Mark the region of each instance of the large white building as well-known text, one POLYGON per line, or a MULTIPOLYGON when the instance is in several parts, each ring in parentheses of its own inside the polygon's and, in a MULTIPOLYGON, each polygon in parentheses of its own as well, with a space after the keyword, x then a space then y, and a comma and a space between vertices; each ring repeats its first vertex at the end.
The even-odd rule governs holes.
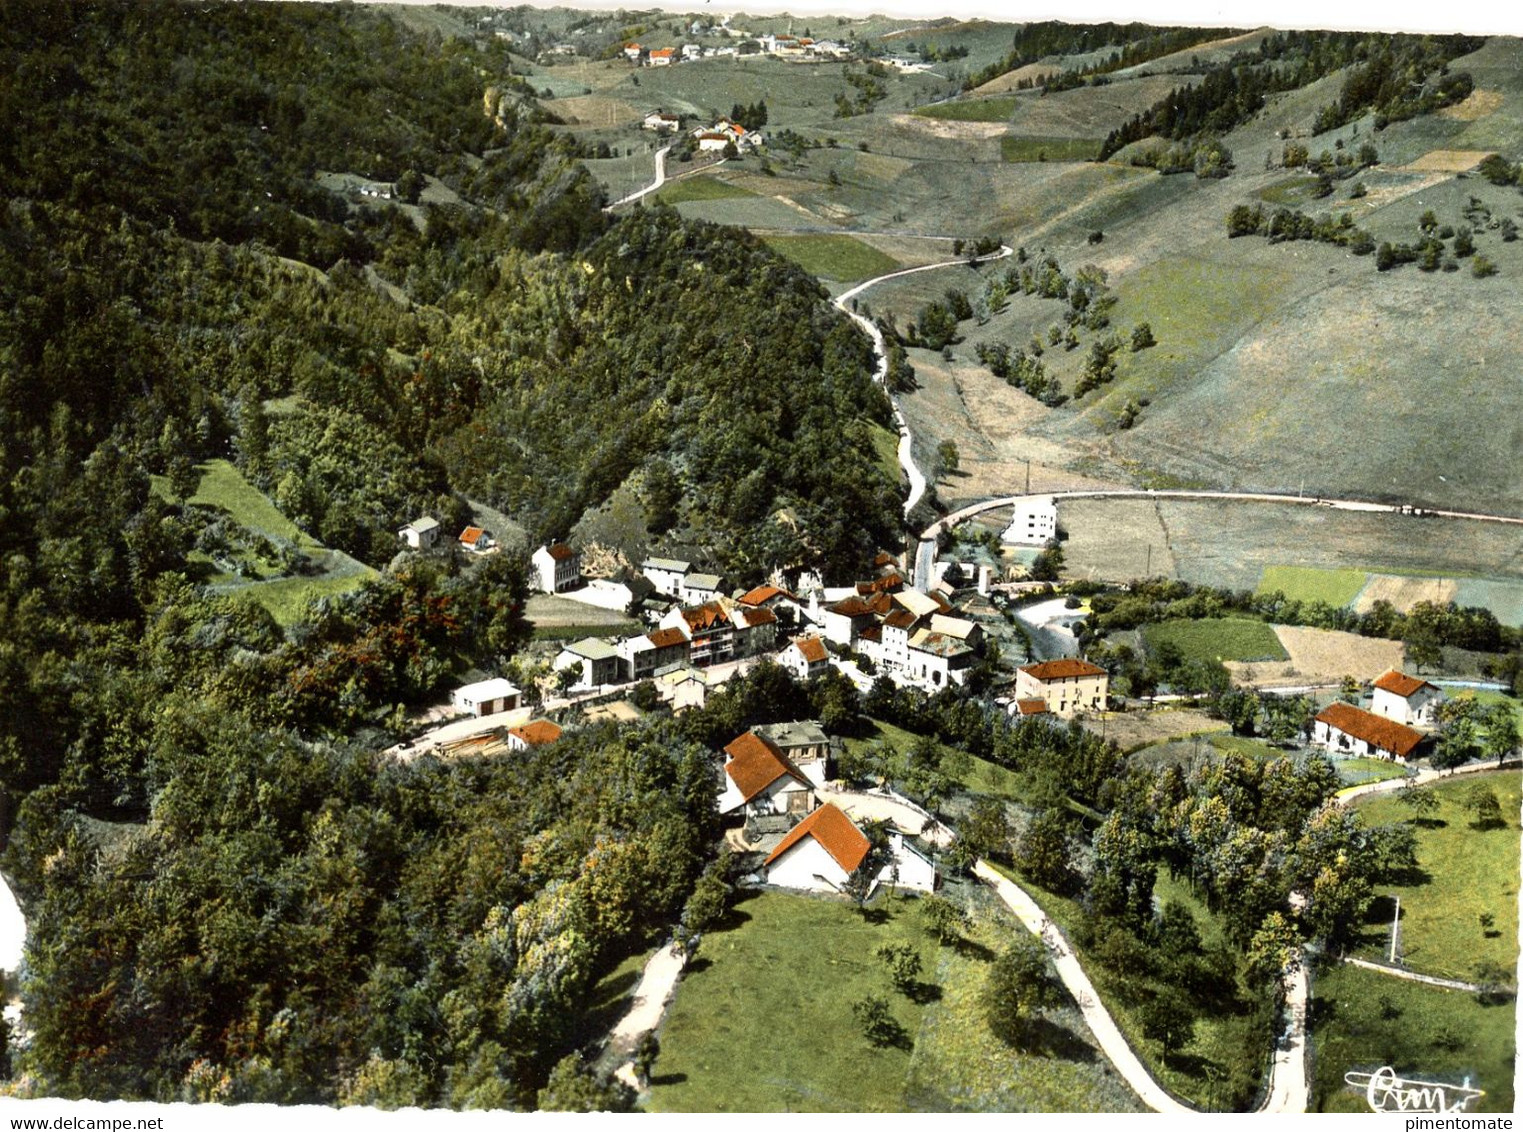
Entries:
POLYGON ((1433 727, 1436 723, 1436 710, 1444 698, 1442 691, 1434 684, 1391 669, 1375 681, 1371 709, 1373 713, 1409 727, 1433 727))
POLYGON ((1017 701, 1043 700, 1049 711, 1060 716, 1069 716, 1078 711, 1099 711, 1106 706, 1108 691, 1108 675, 1105 670, 1084 660, 1073 658, 1061 658, 1017 668, 1015 695, 1017 701))
POLYGON ((1043 546, 1057 537, 1057 508, 1052 496, 1029 496, 1017 500, 1011 522, 1002 535, 1002 541, 1007 544, 1034 546, 1043 546))

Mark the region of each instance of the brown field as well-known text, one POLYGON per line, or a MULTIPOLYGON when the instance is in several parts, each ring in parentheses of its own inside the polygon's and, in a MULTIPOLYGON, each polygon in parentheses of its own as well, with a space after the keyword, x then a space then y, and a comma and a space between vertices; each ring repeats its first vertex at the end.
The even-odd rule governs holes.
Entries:
POLYGON ((1372 577, 1353 605, 1356 612, 1364 613, 1370 610, 1379 599, 1387 601, 1404 614, 1419 602, 1426 601, 1443 605, 1455 600, 1459 586, 1453 579, 1433 578, 1417 578, 1377 574, 1372 577))
POLYGON ((618 99, 596 95, 586 95, 559 99, 553 102, 554 111, 569 125, 608 128, 640 122, 644 114, 628 103, 618 99))
POLYGON ((1204 732, 1224 731, 1229 729, 1227 722, 1213 719, 1200 711, 1177 709, 1159 709, 1122 712, 1108 712, 1100 716, 1084 715, 1081 722, 1087 729, 1116 743, 1121 750, 1129 752, 1156 743, 1204 732))
POLYGON ((558 628, 575 625, 621 627, 629 625, 629 619, 621 613, 547 594, 533 594, 525 604, 525 617, 537 627, 558 628))
POLYGON ((1456 173, 1469 171, 1488 155, 1488 151, 1480 150, 1453 150, 1439 149, 1430 151, 1403 167, 1406 171, 1419 172, 1441 172, 1456 173))
POLYGON ((1014 90, 1021 81, 1028 80, 1038 82, 1049 76, 1061 73, 1062 69, 1059 65, 1038 62, 1025 65, 998 77, 974 89, 973 93, 982 95, 1004 93, 1014 90))
POLYGON ((1178 76, 1148 75, 1096 88, 1083 87, 1039 97, 1019 99, 1013 116, 1014 132, 1021 135, 1091 137, 1104 135, 1154 104, 1180 85, 1178 76))
POLYGON ((940 139, 956 140, 985 139, 1002 136, 1007 128, 1004 122, 959 121, 904 114, 892 116, 893 125, 921 132, 940 139))
MULTIPOLYGON (((1159 502, 1145 500, 1131 501, 1106 499, 1059 502, 1059 525, 1069 535, 1064 547, 1068 575, 1079 578, 1106 580, 1129 580, 1134 578, 1179 576, 1179 564, 1171 547, 1169 530, 1159 502)), ((1033 474, 1033 487, 1046 487, 1033 474)))
POLYGON ((1260 686, 1294 686, 1304 684, 1334 684, 1347 674, 1361 680, 1373 680, 1389 669, 1402 667, 1405 651, 1401 642, 1368 638, 1350 633, 1291 626, 1276 626, 1276 633, 1291 659, 1278 662, 1227 662, 1226 666, 1236 683, 1260 686))
POLYGON ((1443 108, 1436 113, 1440 117, 1469 122, 1476 121, 1490 115, 1502 106, 1504 99, 1500 92, 1478 89, 1458 105, 1443 108))

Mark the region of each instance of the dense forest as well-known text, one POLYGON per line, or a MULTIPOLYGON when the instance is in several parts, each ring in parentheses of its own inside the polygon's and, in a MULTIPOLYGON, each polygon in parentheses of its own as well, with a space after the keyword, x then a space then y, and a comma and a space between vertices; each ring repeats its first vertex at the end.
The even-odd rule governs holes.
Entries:
MULTIPOLYGON (((612 964, 674 924, 713 847, 714 758, 687 726, 587 732, 507 766, 385 762, 377 755, 408 713, 470 667, 501 668, 526 641, 524 559, 512 552, 470 565, 398 552, 397 527, 422 514, 462 525, 476 499, 512 515, 537 539, 560 534, 627 482, 668 501, 655 525, 679 546, 702 542, 737 581, 786 565, 853 574, 899 537, 899 488, 877 458, 866 426, 889 420, 865 339, 827 305, 819 284, 742 232, 682 222, 667 209, 610 219, 572 141, 536 106, 502 47, 415 34, 379 11, 351 5, 27 1, 0 11, 0 656, 0 861, 29 914, 28 1047, 16 1052, 16 1077, 37 1093, 97 1097, 533 1106, 556 1063, 588 1037, 577 1028, 593 983, 612 964), (193 554, 258 537, 190 494, 209 459, 228 461, 308 537, 382 571, 354 592, 312 600, 284 627, 252 599, 204 588, 193 554)), ((720 703, 705 744, 734 722, 720 703)))

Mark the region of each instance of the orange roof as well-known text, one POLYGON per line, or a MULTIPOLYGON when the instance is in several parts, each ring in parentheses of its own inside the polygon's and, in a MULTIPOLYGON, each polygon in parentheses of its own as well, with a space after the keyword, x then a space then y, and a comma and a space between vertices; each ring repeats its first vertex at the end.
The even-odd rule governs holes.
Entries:
POLYGON ((647 638, 655 648, 673 647, 687 642, 687 637, 677 628, 663 628, 648 634, 647 638))
POLYGON ((693 632, 709 630, 729 622, 722 607, 717 602, 708 602, 694 607, 681 609, 682 616, 693 632))
POLYGON ((845 813, 832 804, 827 803, 817 809, 791 830, 767 858, 765 863, 769 866, 806 837, 812 836, 847 873, 853 872, 860 866, 871 848, 870 842, 845 813))
POLYGON ((576 556, 576 552, 564 543, 558 543, 550 546, 548 550, 549 555, 556 561, 562 561, 576 556))
POLYGON ((784 597, 794 601, 793 596, 773 585, 762 585, 754 588, 739 598, 739 603, 743 605, 754 606, 762 605, 776 597, 784 597))
POLYGON ((1023 699, 1016 702, 1018 713, 1023 716, 1043 714, 1049 710, 1046 701, 1042 699, 1023 699))
POLYGON ((748 627, 754 627, 765 624, 778 622, 776 616, 770 609, 746 609, 741 612, 748 627))
POLYGON ((903 630, 913 627, 918 619, 912 612, 902 609, 896 609, 887 616, 884 621, 885 626, 903 630))
POLYGON ((873 564, 875 568, 879 568, 897 564, 897 559, 892 555, 886 552, 879 552, 875 557, 873 564))
POLYGON ((1020 667, 1019 671, 1027 673, 1044 682, 1052 680, 1103 675, 1105 670, 1086 661, 1070 658, 1065 658, 1020 667))
POLYGON ((485 532, 483 528, 475 526, 469 526, 464 529, 459 537, 459 542, 473 544, 481 539, 485 532))
POLYGON ((865 595, 878 592, 888 592, 902 588, 906 581, 900 573, 894 572, 874 581, 855 584, 858 594, 865 595))
POLYGON ((511 728, 509 734, 518 737, 531 747, 551 743, 560 738, 563 732, 559 726, 548 720, 532 720, 525 724, 511 728))
POLYGON ((794 643, 807 663, 816 663, 825 661, 829 658, 824 643, 820 638, 811 636, 798 639, 794 643))
POLYGON ((861 597, 852 596, 826 607, 827 612, 849 617, 869 616, 873 610, 861 597))
POLYGON ((724 769, 747 802, 785 775, 791 776, 804 785, 809 786, 808 780, 787 758, 762 736, 748 731, 723 748, 729 757, 724 769))
POLYGON ((1436 686, 1419 678, 1407 675, 1396 670, 1389 670, 1373 683, 1375 688, 1391 692, 1405 699, 1410 697, 1424 687, 1436 688, 1436 686))
POLYGON ((1374 747, 1388 752, 1399 758, 1406 758, 1424 738, 1423 733, 1341 701, 1331 704, 1315 717, 1317 722, 1322 722, 1354 738, 1362 740, 1374 747))

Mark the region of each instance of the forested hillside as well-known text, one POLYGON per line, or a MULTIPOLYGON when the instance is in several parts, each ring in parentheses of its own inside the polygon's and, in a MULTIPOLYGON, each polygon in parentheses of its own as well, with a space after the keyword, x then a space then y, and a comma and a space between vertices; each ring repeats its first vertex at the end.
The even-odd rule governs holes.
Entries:
MULTIPOLYGON (((500 667, 525 641, 523 560, 508 553, 469 568, 397 553, 396 528, 421 514, 462 525, 470 496, 521 520, 534 538, 559 535, 626 481, 643 484, 658 533, 706 540, 737 581, 795 563, 852 572, 897 538, 898 487, 880 470, 865 424, 887 421, 888 401, 871 382, 868 346, 810 279, 749 236, 652 211, 612 223, 569 141, 531 99, 500 44, 440 40, 404 30, 383 13, 348 5, 34 2, 0 4, 0 673, 0 859, 30 917, 26 1019, 35 1036, 15 1065, 26 1090, 98 1097, 532 1106, 600 974, 675 916, 704 863, 714 787, 709 765, 679 733, 593 734, 507 768, 382 765, 373 754, 404 715, 472 666, 500 667), (207 547, 260 540, 215 506, 190 503, 203 460, 231 463, 310 538, 383 571, 355 593, 314 601, 284 630, 261 605, 200 586, 207 547)), ((295 569, 294 546, 261 551, 295 569)))

